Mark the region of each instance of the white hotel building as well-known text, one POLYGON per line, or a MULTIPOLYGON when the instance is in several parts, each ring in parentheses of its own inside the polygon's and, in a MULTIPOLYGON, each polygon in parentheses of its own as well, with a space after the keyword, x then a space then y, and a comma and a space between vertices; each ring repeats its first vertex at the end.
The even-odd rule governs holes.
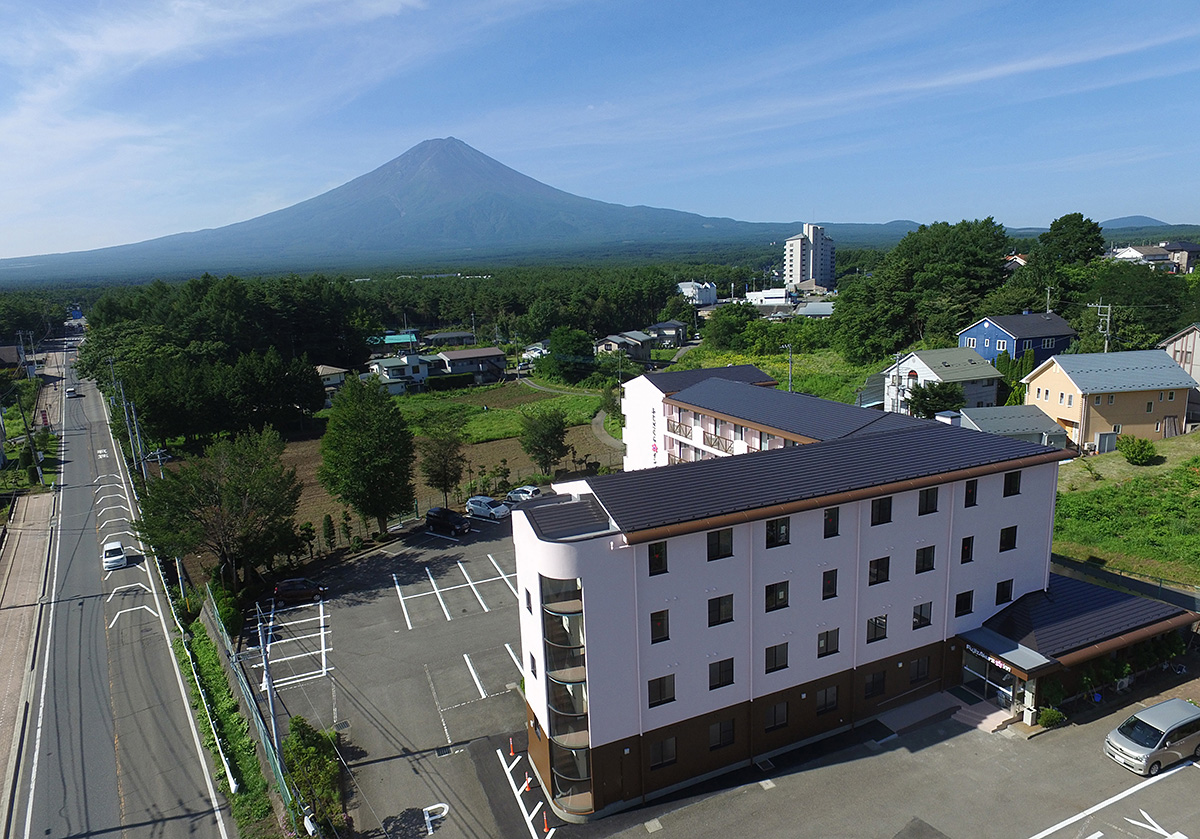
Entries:
MULTIPOLYGON (((961 637, 1020 597, 1047 589, 1057 465, 1068 454, 1058 449, 754 386, 768 379, 759 371, 725 368, 650 376, 627 385, 628 472, 555 485, 558 495, 519 505, 513 512, 530 756, 555 812, 573 822, 595 818, 865 722, 894 707, 960 683, 970 656, 961 637)), ((1025 685, 1009 671, 992 686, 1020 705, 1025 685)))

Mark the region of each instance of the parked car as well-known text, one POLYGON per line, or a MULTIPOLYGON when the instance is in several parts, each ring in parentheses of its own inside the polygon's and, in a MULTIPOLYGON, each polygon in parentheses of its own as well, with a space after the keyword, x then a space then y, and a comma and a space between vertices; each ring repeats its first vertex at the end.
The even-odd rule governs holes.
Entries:
POLYGON ((514 489, 508 492, 506 497, 509 502, 518 503, 539 497, 543 494, 539 487, 531 485, 526 485, 514 489))
POLYGON ((1119 764, 1139 774, 1154 776, 1166 765, 1190 758, 1200 759, 1200 708, 1180 698, 1172 698, 1143 709, 1131 716, 1109 734, 1105 742, 1105 754, 1119 764))
POLYGON ((276 584, 274 591, 274 598, 277 605, 290 603, 311 602, 319 602, 326 597, 328 588, 309 578, 292 578, 283 580, 276 584))
POLYGON ((106 571, 118 569, 125 567, 127 563, 127 559, 123 543, 119 540, 114 540, 104 544, 102 552, 102 568, 106 571))
POLYGON ((75 398, 79 396, 75 387, 67 387, 65 393, 66 398, 75 398))
POLYGON ((451 536, 458 536, 463 535, 470 531, 470 521, 464 516, 450 509, 441 507, 432 507, 427 510, 425 518, 427 528, 433 532, 451 536))
POLYGON ((502 501, 486 496, 473 496, 467 500, 465 507, 468 514, 494 520, 510 517, 511 512, 509 506, 502 501))

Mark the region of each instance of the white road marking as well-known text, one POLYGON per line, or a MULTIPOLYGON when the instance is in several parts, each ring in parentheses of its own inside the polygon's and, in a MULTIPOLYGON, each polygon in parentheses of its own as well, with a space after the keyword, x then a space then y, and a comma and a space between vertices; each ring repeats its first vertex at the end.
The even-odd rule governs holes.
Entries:
MULTIPOLYGON (((504 580, 501 576, 474 581, 471 583, 466 583, 447 586, 443 585, 440 589, 442 593, 470 587, 474 588, 474 584, 481 584, 504 580)), ((426 591, 408 595, 407 599, 411 601, 420 597, 434 595, 436 591, 426 591)))
POLYGON ((488 695, 485 690, 472 664, 468 654, 464 653, 463 656, 465 663, 480 694, 480 698, 487 698, 488 695))
POLYGON ((404 601, 405 599, 396 575, 393 572, 393 581, 402 609, 408 631, 412 629, 411 621, 404 601))
POLYGON ((520 661, 509 643, 505 643, 504 645, 514 664, 520 672, 523 672, 520 661))
POLYGON ((116 594, 124 589, 132 589, 140 588, 147 592, 152 592, 151 588, 140 582, 116 587, 106 599, 106 602, 110 602, 116 594))
POLYGON ((452 620, 451 616, 431 573, 427 565, 425 569, 429 580, 440 604, 447 621, 452 620))
POLYGON ((1031 839, 1044 839, 1052 834, 1081 820, 1175 773, 1194 764, 1186 763, 1172 769, 1162 772, 1158 775, 1150 778, 1102 802, 1029 838, 1031 839))
MULTIPOLYGON (((534 819, 544 803, 539 798, 531 812, 527 811, 521 796, 525 790, 525 781, 518 785, 512 778, 512 771, 522 758, 518 756, 512 764, 508 764, 502 751, 497 749, 496 753, 505 772, 511 790, 523 816, 532 839, 538 839, 539 832, 534 825, 534 819)), ((553 836, 558 828, 552 828, 543 835, 548 839, 553 836)))
MULTIPOLYGON (((506 575, 504 571, 499 566, 492 554, 488 553, 487 556, 497 571, 513 593, 514 597, 519 600, 519 596, 517 590, 507 578, 511 575, 506 575)), ((510 576, 516 576, 514 574, 510 576)))
POLYGON ((119 611, 114 617, 108 626, 111 630, 119 618, 124 614, 141 610, 145 610, 155 617, 159 617, 158 613, 144 605, 141 605, 136 607, 119 611))
POLYGON ((484 601, 475 585, 472 581, 461 561, 456 562, 468 584, 472 590, 484 611, 489 612, 490 610, 484 601))
POLYGON ((435 706, 438 710, 446 740, 447 745, 451 745, 452 741, 448 729, 444 715, 427 665, 423 665, 431 692, 435 702, 435 706))

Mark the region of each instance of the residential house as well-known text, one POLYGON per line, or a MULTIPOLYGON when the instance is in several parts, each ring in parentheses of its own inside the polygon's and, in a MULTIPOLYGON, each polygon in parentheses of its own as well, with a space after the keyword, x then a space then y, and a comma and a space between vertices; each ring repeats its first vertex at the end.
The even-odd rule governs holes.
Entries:
POLYGON ((418 389, 424 385, 429 375, 429 364, 422 357, 416 354, 409 354, 400 356, 383 358, 374 360, 368 364, 368 370, 384 380, 399 381, 403 380, 410 389, 414 388, 418 389))
POLYGON ((594 344, 595 352, 614 352, 623 351, 630 360, 641 361, 649 361, 651 356, 650 350, 655 346, 655 339, 647 333, 634 330, 607 336, 594 344))
POLYGON ((973 349, 986 361, 993 364, 999 355, 1006 353, 1015 360, 1023 357, 1026 352, 1033 351, 1036 365, 1055 355, 1065 351, 1072 341, 1077 338, 1077 333, 1062 317, 1053 312, 1033 313, 1027 311, 1023 314, 988 317, 975 322, 958 333, 958 346, 973 349))
POLYGON ((1139 245, 1120 248, 1110 252, 1109 257, 1113 259, 1155 266, 1168 264, 1172 261, 1169 253, 1163 246, 1147 245, 1139 245))
POLYGON ((1058 355, 1041 364, 1022 380, 1026 387, 1026 405, 1035 405, 1066 430, 1070 441, 1079 447, 1106 451, 1114 447, 1116 435, 1125 434, 1148 439, 1162 439, 1182 433, 1189 391, 1197 387, 1197 382, 1162 349, 1138 351, 1058 355))
POLYGON ((525 361, 534 361, 549 353, 549 344, 546 340, 525 346, 521 354, 521 359, 525 361))
MULTIPOLYGON (((1200 382, 1200 323, 1193 323, 1171 336, 1160 342, 1157 346, 1165 351, 1194 379, 1200 382)), ((1189 423, 1200 420, 1200 388, 1189 391, 1187 417, 1189 423)))
POLYGON ((785 288, 792 292, 815 291, 825 291, 834 287, 835 281, 836 248, 832 239, 825 235, 824 228, 815 224, 805 223, 801 232, 785 240, 784 271, 785 288))
POLYGON ((754 291, 750 291, 745 294, 745 302, 757 307, 766 306, 785 306, 790 308, 792 304, 788 291, 784 288, 771 288, 754 291))
POLYGON ((675 319, 654 324, 646 328, 644 332, 653 338, 660 347, 675 348, 680 347, 687 341, 689 329, 688 325, 675 319))
POLYGON ((483 348, 441 351, 437 356, 443 366, 440 372, 447 374, 457 374, 470 373, 474 374, 474 384, 484 384, 498 382, 504 379, 507 362, 504 350, 494 347, 483 348))
POLYGON ((432 347, 443 346, 461 346, 474 344, 476 339, 474 332, 460 331, 447 331, 445 332, 432 333, 424 336, 424 345, 432 347))
POLYGON ((1177 273, 1193 273, 1198 260, 1200 260, 1200 246, 1195 243, 1184 241, 1161 242, 1161 247, 1168 252, 1168 259, 1172 262, 1177 273))
POLYGON ((623 469, 628 471, 667 464, 667 432, 665 398, 708 378, 715 377, 747 382, 764 387, 773 387, 778 383, 771 376, 751 364, 724 367, 667 372, 649 373, 626 382, 623 386, 622 407, 625 423, 622 436, 625 446, 623 469))
POLYGON ((1027 265, 1029 258, 1027 254, 1009 254, 1005 259, 1004 270, 1008 273, 1013 273, 1018 269, 1027 265))
POLYGON ((323 385, 326 389, 339 387, 345 380, 345 376, 349 371, 344 368, 321 364, 323 365, 316 365, 316 371, 323 385))
POLYGON ((1061 448, 1067 448, 1067 435, 1065 430, 1034 405, 1006 405, 1000 406, 962 409, 959 415, 962 427, 1033 443, 1061 448))
POLYGON ((376 381, 383 390, 390 396, 402 395, 408 392, 408 381, 400 378, 394 379, 385 377, 373 372, 359 373, 359 380, 365 382, 376 381))
POLYGON ((814 300, 809 302, 800 304, 795 310, 795 315, 799 317, 805 317, 819 319, 826 319, 832 316, 835 303, 831 300, 814 300))
POLYGON ((924 386, 934 382, 949 382, 961 385, 966 399, 965 406, 984 407, 996 405, 1000 378, 999 372, 973 349, 958 346, 958 348, 913 351, 903 356, 896 362, 883 370, 884 386, 883 410, 900 413, 910 413, 907 397, 909 390, 916 384, 924 386))
POLYGON ((716 305, 718 297, 717 290, 715 283, 704 281, 706 282, 685 281, 677 284, 678 291, 686 297, 695 306, 711 306, 716 305))

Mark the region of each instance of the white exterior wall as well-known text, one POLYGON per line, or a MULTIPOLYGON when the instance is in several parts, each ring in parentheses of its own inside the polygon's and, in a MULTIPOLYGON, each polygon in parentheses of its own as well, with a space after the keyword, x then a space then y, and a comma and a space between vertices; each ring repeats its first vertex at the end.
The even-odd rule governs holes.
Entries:
MULTIPOLYGON (((909 372, 914 370, 917 374, 916 382, 924 386, 933 381, 941 381, 937 373, 914 354, 910 354, 885 370, 883 411, 909 414, 905 395, 910 384, 909 372), (899 394, 897 394, 896 368, 899 367, 899 394)), ((998 378, 994 377, 984 377, 977 380, 969 380, 957 382, 963 386, 966 407, 989 407, 995 405, 998 378)))
POLYGON ((667 539, 668 573, 651 577, 648 573, 649 545, 622 546, 622 536, 608 536, 567 544, 539 542, 519 508, 513 514, 527 701, 544 726, 547 720, 538 576, 582 580, 591 746, 608 743, 943 640, 978 626, 1008 604, 995 604, 996 583, 1013 579, 1012 599, 1047 587, 1057 462, 1023 469, 1020 495, 1003 498, 1004 473, 979 477, 976 507, 964 508, 965 480, 939 486, 938 512, 918 517, 918 490, 893 494, 892 523, 872 527, 870 499, 840 506, 840 536, 824 539, 822 508, 790 516, 790 544, 767 550, 765 519, 734 526, 734 556, 708 562, 706 531, 667 539), (648 708, 647 681, 674 673, 676 701, 648 708), (734 684, 715 690, 708 689, 708 664, 731 656, 735 661, 734 684), (733 593, 734 621, 709 628, 708 599, 733 593), (765 612, 766 585, 789 581, 789 607, 765 612), (765 648, 787 641, 790 666, 765 674, 765 648), (650 613, 669 609, 669 641, 650 644, 650 613), (867 585, 870 560, 890 555, 889 581, 871 587, 867 585), (817 634, 837 627, 840 652, 817 659, 817 634), (888 638, 867 644, 868 618, 888 614, 888 638), (935 545, 934 571, 915 574, 916 549, 935 545), (912 629, 913 607, 932 600, 932 626, 912 629), (837 568, 838 596, 822 600, 822 573, 837 568), (999 553, 1000 529, 1017 524, 1017 549, 999 553), (954 617, 957 594, 974 590, 974 609, 968 616, 954 617), (959 561, 962 537, 975 536, 973 562, 959 561), (538 678, 528 673, 530 652, 537 660, 538 678), (526 589, 531 593, 533 612, 525 608, 526 589))
POLYGON ((622 470, 629 471, 666 465, 667 459, 664 443, 666 424, 663 401, 664 394, 644 375, 623 384, 622 411, 626 419, 622 435, 625 446, 622 470))

